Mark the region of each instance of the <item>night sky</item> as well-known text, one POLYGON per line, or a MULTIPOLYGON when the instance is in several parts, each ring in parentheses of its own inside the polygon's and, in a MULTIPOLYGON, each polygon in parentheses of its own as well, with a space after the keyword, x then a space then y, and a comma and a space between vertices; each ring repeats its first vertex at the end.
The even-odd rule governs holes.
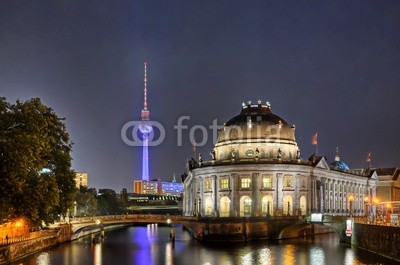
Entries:
MULTIPOLYGON (((118 192, 124 187, 131 191, 134 181, 141 173, 141 147, 129 147, 121 140, 121 128, 126 122, 140 119, 140 112, 143 106, 143 61, 148 60, 149 107, 152 119, 165 126, 166 138, 160 146, 150 148, 150 177, 171 180, 174 172, 178 179, 185 170, 186 159, 195 156, 192 145, 189 141, 189 129, 195 125, 209 126, 215 118, 221 125, 240 112, 242 101, 270 101, 273 112, 291 124, 296 124, 296 137, 303 158, 308 158, 316 149, 311 144, 313 133, 318 132, 319 154, 326 155, 329 161, 333 161, 336 147, 340 149, 341 160, 353 168, 367 167, 366 156, 372 152, 372 167, 391 167, 400 165, 400 96, 400 1, 171 1, 70 1, 52 0, 30 1, 0 0, 0 95, 12 102, 38 97, 65 120, 73 143, 73 169, 89 173, 89 186, 97 188, 112 188, 118 192), (191 120, 183 122, 190 127, 183 132, 183 146, 177 146, 177 132, 174 128, 179 117, 189 115, 191 120)), ((200 152, 207 161, 213 144, 210 136, 206 146, 196 146, 196 153, 200 152)))

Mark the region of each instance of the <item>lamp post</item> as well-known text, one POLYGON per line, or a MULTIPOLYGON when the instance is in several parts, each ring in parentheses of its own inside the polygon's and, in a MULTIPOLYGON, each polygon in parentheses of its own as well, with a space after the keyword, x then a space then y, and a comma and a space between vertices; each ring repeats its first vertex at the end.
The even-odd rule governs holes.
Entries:
POLYGON ((77 201, 74 201, 74 219, 77 215, 77 201))
POLYGON ((348 199, 349 199, 350 207, 350 217, 352 217, 353 213, 353 206, 354 196, 352 195, 350 195, 348 199))

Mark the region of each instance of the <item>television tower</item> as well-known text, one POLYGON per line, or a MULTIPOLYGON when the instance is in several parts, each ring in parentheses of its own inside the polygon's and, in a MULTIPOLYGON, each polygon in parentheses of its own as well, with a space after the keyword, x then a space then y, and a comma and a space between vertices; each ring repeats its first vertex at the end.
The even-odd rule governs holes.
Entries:
POLYGON ((149 165, 148 146, 148 142, 149 136, 153 129, 150 120, 150 112, 147 107, 147 61, 144 61, 144 104, 143 108, 141 112, 141 121, 139 125, 139 129, 142 134, 143 151, 142 156, 142 180, 145 181, 149 181, 149 165))

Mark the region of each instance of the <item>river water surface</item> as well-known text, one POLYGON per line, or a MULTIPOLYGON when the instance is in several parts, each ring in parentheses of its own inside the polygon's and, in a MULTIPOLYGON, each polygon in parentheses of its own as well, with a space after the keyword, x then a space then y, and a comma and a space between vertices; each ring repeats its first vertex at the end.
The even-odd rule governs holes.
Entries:
POLYGON ((307 238, 274 242, 257 242, 229 244, 225 243, 211 244, 205 244, 195 240, 179 226, 174 227, 176 238, 175 243, 171 243, 169 235, 171 227, 154 225, 134 226, 112 231, 106 231, 104 241, 97 235, 94 244, 89 237, 66 243, 51 249, 33 255, 12 264, 41 265, 110 265, 141 264, 145 265, 158 264, 171 264, 206 265, 220 264, 224 265, 243 264, 283 264, 287 265, 296 264, 314 264, 318 265, 327 264, 399 264, 392 260, 352 247, 340 244, 337 234, 329 234, 307 238))

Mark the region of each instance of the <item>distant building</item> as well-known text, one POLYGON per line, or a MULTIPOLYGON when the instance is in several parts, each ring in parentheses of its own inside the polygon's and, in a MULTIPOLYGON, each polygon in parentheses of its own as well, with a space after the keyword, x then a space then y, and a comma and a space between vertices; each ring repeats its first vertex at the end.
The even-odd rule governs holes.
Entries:
POLYGON ((86 172, 76 172, 75 180, 76 184, 76 188, 84 187, 87 188, 88 186, 88 173, 86 172))
POLYGON ((142 180, 135 180, 134 183, 134 187, 133 192, 136 194, 142 194, 163 195, 167 195, 181 196, 183 192, 183 184, 179 182, 176 182, 175 177, 175 175, 173 181, 169 182, 164 182, 159 179, 157 180, 148 181, 142 180))
POLYGON ((378 177, 377 188, 377 196, 380 200, 382 202, 396 201, 400 201, 400 177, 399 179, 400 172, 400 168, 381 168, 371 169, 377 172, 378 177))

